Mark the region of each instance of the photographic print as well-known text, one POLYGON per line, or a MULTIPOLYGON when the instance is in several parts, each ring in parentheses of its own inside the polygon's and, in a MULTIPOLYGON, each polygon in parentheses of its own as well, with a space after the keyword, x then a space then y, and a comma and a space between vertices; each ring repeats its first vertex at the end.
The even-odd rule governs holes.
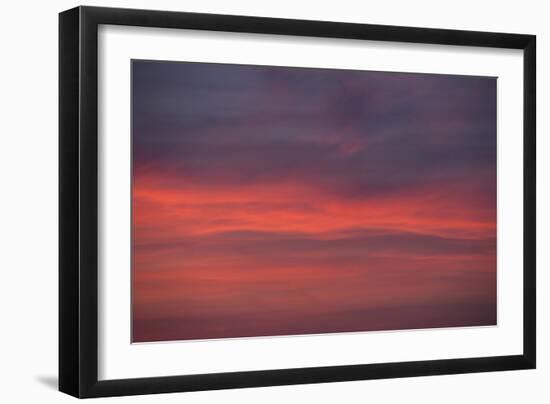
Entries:
POLYGON ((491 77, 162 61, 132 60, 132 342, 146 342, 476 326, 491 326, 497 323, 496 276, 496 142, 497 78, 491 77))

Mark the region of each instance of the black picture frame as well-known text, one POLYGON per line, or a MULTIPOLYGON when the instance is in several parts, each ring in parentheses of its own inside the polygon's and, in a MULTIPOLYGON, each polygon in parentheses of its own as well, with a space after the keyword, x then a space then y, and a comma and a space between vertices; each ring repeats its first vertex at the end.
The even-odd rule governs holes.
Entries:
POLYGON ((78 7, 59 14, 59 297, 59 390, 79 398, 283 385, 494 371, 536 368, 536 174, 535 131, 536 109, 536 36, 528 35, 450 30, 269 18, 110 8, 78 7), (518 49, 523 50, 524 69, 523 112, 524 165, 523 300, 523 355, 338 366, 187 375, 99 381, 98 376, 98 190, 98 28, 100 24, 169 28, 383 41, 518 49))

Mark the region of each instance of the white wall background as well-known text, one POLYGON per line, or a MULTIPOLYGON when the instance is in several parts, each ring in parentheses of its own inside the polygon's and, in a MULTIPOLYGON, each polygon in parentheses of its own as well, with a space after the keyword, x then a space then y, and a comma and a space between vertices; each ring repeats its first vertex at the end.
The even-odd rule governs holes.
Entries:
MULTIPOLYGON (((65 403, 73 399, 56 391, 57 373, 57 13, 79 4, 73 1, 27 1, 3 3, 0 31, 1 54, 0 71, 0 191, 0 269, 3 275, 0 282, 0 305, 2 324, 0 343, 0 400, 9 403, 65 403)), ((331 403, 337 401, 353 402, 416 403, 512 402, 550 403, 550 324, 548 312, 550 305, 550 276, 544 269, 550 265, 550 213, 545 207, 550 205, 550 160, 545 156, 550 150, 550 143, 546 135, 550 129, 550 119, 545 113, 550 107, 550 78, 544 72, 550 71, 550 37, 549 12, 544 1, 524 0, 520 2, 484 1, 390 0, 373 2, 346 0, 327 2, 297 0, 264 2, 251 0, 112 1, 89 1, 88 5, 143 8, 281 17, 459 29, 530 33, 538 35, 538 328, 538 370, 340 383, 119 398, 107 399, 112 402, 143 403, 197 403, 240 402, 249 403, 312 402, 331 403)))

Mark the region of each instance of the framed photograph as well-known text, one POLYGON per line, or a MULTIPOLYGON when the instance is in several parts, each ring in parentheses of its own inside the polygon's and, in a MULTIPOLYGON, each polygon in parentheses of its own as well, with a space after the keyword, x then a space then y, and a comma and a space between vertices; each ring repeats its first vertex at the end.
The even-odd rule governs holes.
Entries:
POLYGON ((174 12, 80 7, 60 13, 60 130, 60 257, 59 390, 79 398, 526 369, 536 368, 535 286, 535 36, 527 35, 174 12))

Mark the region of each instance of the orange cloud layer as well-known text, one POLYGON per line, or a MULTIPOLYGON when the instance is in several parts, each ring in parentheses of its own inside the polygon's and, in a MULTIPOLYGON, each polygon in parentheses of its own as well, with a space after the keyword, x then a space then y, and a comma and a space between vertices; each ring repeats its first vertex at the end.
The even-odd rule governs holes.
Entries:
POLYGON ((395 195, 373 198, 343 199, 336 195, 321 192, 317 189, 304 184, 290 182, 264 185, 258 184, 235 187, 203 187, 186 184, 185 180, 181 180, 181 186, 176 187, 164 185, 163 180, 152 176, 136 178, 133 191, 134 229, 139 237, 147 238, 148 233, 171 240, 179 235, 189 236, 231 231, 296 232, 321 236, 325 234, 357 228, 380 228, 452 237, 475 238, 495 236, 495 211, 491 206, 483 207, 468 198, 460 195, 460 187, 443 186, 433 189, 408 190, 395 195), (156 232, 152 229, 163 229, 156 232))

